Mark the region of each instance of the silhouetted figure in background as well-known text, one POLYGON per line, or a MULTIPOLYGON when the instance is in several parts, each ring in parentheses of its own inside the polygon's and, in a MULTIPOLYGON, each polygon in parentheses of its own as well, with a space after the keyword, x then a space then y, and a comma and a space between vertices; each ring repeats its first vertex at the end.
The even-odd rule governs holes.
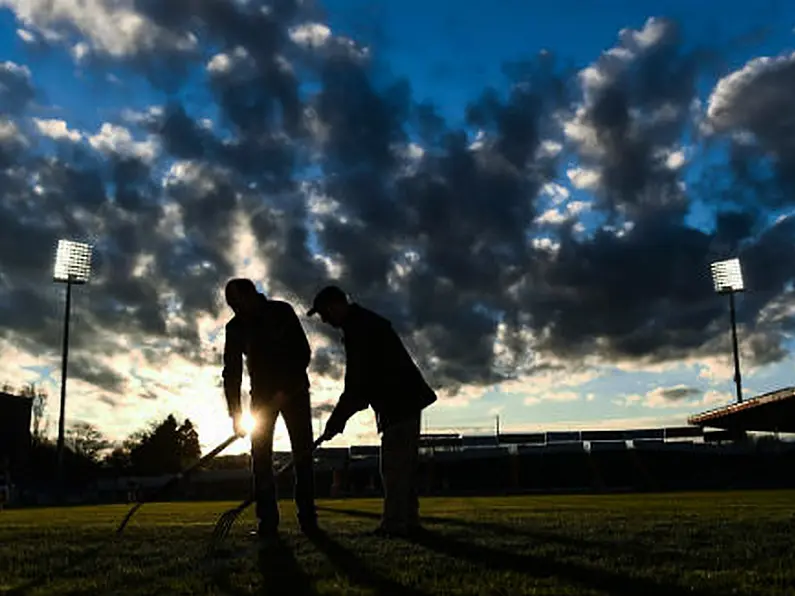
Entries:
POLYGON ((380 471, 384 490, 384 505, 381 523, 375 534, 405 536, 420 530, 417 485, 418 452, 422 410, 436 401, 437 397, 426 381, 388 320, 348 299, 345 293, 337 286, 327 286, 318 293, 307 316, 319 314, 323 321, 343 331, 346 357, 345 388, 327 423, 322 437, 327 440, 342 432, 348 419, 354 414, 371 406, 375 412, 378 431, 381 435, 380 471))
POLYGON ((241 423, 242 410, 240 395, 243 368, 242 361, 245 354, 251 386, 251 409, 257 425, 251 434, 253 474, 259 537, 267 541, 277 539, 279 515, 273 467, 273 442, 276 419, 281 412, 290 437, 295 477, 294 497, 300 526, 305 533, 317 531, 317 516, 315 507, 312 450, 312 423, 308 372, 311 350, 303 328, 293 308, 288 303, 269 299, 258 291, 251 280, 238 278, 228 282, 225 290, 227 302, 236 315, 226 324, 223 378, 226 399, 235 430, 241 436, 246 435, 241 423))

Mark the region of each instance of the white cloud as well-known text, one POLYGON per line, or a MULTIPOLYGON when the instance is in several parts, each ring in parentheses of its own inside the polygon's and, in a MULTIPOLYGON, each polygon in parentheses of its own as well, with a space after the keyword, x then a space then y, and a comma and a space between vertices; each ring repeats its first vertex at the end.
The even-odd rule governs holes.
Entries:
POLYGON ((553 204, 559 204, 570 197, 570 192, 566 187, 554 182, 544 184, 541 193, 548 196, 553 199, 553 204))
POLYGON ((547 237, 532 238, 531 244, 535 249, 545 251, 551 253, 556 253, 560 248, 560 242, 559 242, 547 237))
POLYGON ((647 19, 642 30, 622 29, 619 33, 619 37, 622 43, 627 46, 629 50, 640 51, 645 50, 659 44, 669 32, 670 28, 670 24, 663 20, 653 17, 647 19))
POLYGON ((505 424, 501 432, 512 432, 576 431, 587 430, 624 430, 644 428, 654 428, 687 425, 687 414, 683 413, 669 416, 650 416, 619 418, 605 418, 584 420, 578 419, 559 420, 554 422, 505 424))
POLYGON ((575 167, 567 170, 566 174, 576 188, 587 190, 594 190, 598 188, 601 178, 601 174, 596 170, 579 167, 575 167))
POLYGON ((560 154, 563 148, 562 144, 556 141, 550 140, 545 140, 541 142, 537 151, 537 156, 540 157, 553 158, 560 154))
POLYGON ((686 162, 686 154, 684 150, 671 151, 673 152, 668 153, 666 160, 666 164, 669 169, 676 170, 682 167, 686 162))
POLYGON ((79 63, 85 60, 89 55, 91 51, 89 44, 82 41, 77 43, 72 47, 70 52, 75 62, 79 63))
POLYGON ((245 48, 238 46, 230 52, 224 52, 214 55, 208 62, 206 67, 208 72, 214 75, 226 75, 239 68, 244 66, 253 67, 253 61, 249 53, 245 48))
POLYGON ((45 119, 33 118, 33 122, 39 133, 45 136, 58 140, 68 140, 74 142, 80 141, 83 137, 82 133, 69 129, 68 125, 65 121, 58 119, 45 119))
POLYGON ((131 3, 105 0, 84 0, 78 3, 71 0, 0 0, 0 6, 8 6, 28 29, 35 29, 53 41, 60 41, 62 37, 56 30, 61 26, 73 27, 86 37, 87 44, 96 51, 117 58, 129 57, 142 52, 191 52, 197 45, 197 40, 193 34, 176 33, 160 26, 132 9, 131 3))
POLYGON ((250 215, 237 212, 235 216, 232 238, 233 238, 226 255, 230 262, 241 264, 236 268, 235 276, 245 277, 255 280, 268 280, 269 272, 268 262, 260 256, 258 242, 250 223, 250 215))
POLYGON ((294 27, 289 30, 290 39, 295 43, 302 46, 312 48, 322 46, 328 42, 331 37, 331 32, 328 26, 318 23, 306 23, 301 25, 294 27))
POLYGON ((562 210, 559 208, 552 208, 546 211, 537 217, 535 221, 538 223, 547 223, 557 225, 574 218, 590 208, 589 204, 583 201, 571 201, 566 203, 562 210))
POLYGON ((566 402, 579 400, 584 396, 579 387, 599 377, 603 372, 593 369, 572 369, 567 367, 561 369, 551 368, 525 376, 519 379, 500 384, 500 392, 505 395, 507 399, 521 398, 525 405, 535 405, 542 402, 566 402))
POLYGON ((24 43, 31 44, 35 43, 35 36, 27 30, 21 28, 16 30, 17 35, 24 43))
POLYGON ((542 402, 565 402, 576 401, 582 397, 578 392, 572 391, 552 391, 540 396, 541 395, 530 396, 524 399, 523 403, 526 405, 535 405, 542 402))
POLYGON ((746 63, 742 68, 720 79, 711 93, 707 103, 707 119, 705 132, 718 131, 725 131, 740 125, 741 122, 760 117, 770 102, 770 89, 765 86, 746 101, 742 101, 741 97, 763 74, 790 67, 795 63, 795 52, 787 56, 765 57, 755 58, 746 63))
POLYGON ((136 157, 150 163, 156 156, 158 152, 158 143, 152 135, 148 140, 139 142, 134 140, 129 130, 125 127, 105 122, 101 127, 98 133, 88 137, 90 145, 96 150, 102 153, 113 153, 136 157))
POLYGON ((536 222, 542 224, 548 223, 549 224, 560 224, 566 221, 567 217, 562 212, 555 208, 551 208, 546 211, 540 215, 535 219, 536 222))

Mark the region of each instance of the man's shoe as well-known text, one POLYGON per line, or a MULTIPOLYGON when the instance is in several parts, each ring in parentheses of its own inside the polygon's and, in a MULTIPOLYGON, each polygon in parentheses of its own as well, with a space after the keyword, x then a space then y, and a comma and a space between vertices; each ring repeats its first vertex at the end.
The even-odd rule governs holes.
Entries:
POLYGON ((300 530, 304 535, 311 536, 319 535, 322 531, 319 526, 316 519, 311 520, 299 520, 299 526, 300 530))

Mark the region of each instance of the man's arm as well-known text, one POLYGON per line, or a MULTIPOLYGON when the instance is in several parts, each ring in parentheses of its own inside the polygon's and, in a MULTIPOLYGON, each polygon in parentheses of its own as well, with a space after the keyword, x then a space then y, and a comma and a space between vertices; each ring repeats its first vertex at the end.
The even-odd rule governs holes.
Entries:
POLYGON ((331 414, 327 422, 324 433, 328 439, 343 431, 348 419, 356 413, 369 407, 369 402, 366 397, 367 385, 364 375, 366 371, 365 364, 362 360, 363 355, 359 350, 366 347, 357 342, 348 341, 345 348, 346 352, 346 366, 344 384, 344 390, 337 404, 331 414))
POLYGON ((342 433, 347 422, 354 414, 367 408, 369 404, 359 396, 354 393, 344 391, 327 421, 324 432, 325 439, 330 439, 337 434, 342 433))
POLYGON ((241 395, 241 390, 243 367, 243 358, 242 339, 238 330, 230 321, 225 330, 225 340, 223 360, 224 364, 222 375, 225 395, 230 416, 237 417, 242 414, 241 395))

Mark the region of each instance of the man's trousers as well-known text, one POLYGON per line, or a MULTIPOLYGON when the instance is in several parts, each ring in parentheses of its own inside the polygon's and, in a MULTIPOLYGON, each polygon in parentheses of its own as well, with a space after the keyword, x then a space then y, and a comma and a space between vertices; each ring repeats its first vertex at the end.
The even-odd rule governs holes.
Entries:
POLYGON ((307 389, 288 395, 282 400, 274 400, 274 404, 256 405, 254 415, 257 420, 257 426, 251 436, 252 450, 252 463, 256 504, 256 515, 259 521, 259 533, 271 533, 277 530, 280 519, 277 501, 276 485, 273 470, 273 445, 275 426, 278 415, 282 415, 289 434, 294 465, 293 470, 295 480, 294 489, 294 499, 296 504, 298 520, 302 526, 315 524, 317 519, 314 490, 314 477, 312 447, 313 440, 310 396, 307 389), (278 401, 284 401, 283 405, 279 406, 278 401))
POLYGON ((387 426, 382 433, 380 460, 380 470, 384 494, 384 502, 381 526, 384 530, 403 531, 419 526, 419 503, 417 485, 417 478, 419 459, 419 442, 421 426, 421 414, 417 412, 415 416, 387 426))

